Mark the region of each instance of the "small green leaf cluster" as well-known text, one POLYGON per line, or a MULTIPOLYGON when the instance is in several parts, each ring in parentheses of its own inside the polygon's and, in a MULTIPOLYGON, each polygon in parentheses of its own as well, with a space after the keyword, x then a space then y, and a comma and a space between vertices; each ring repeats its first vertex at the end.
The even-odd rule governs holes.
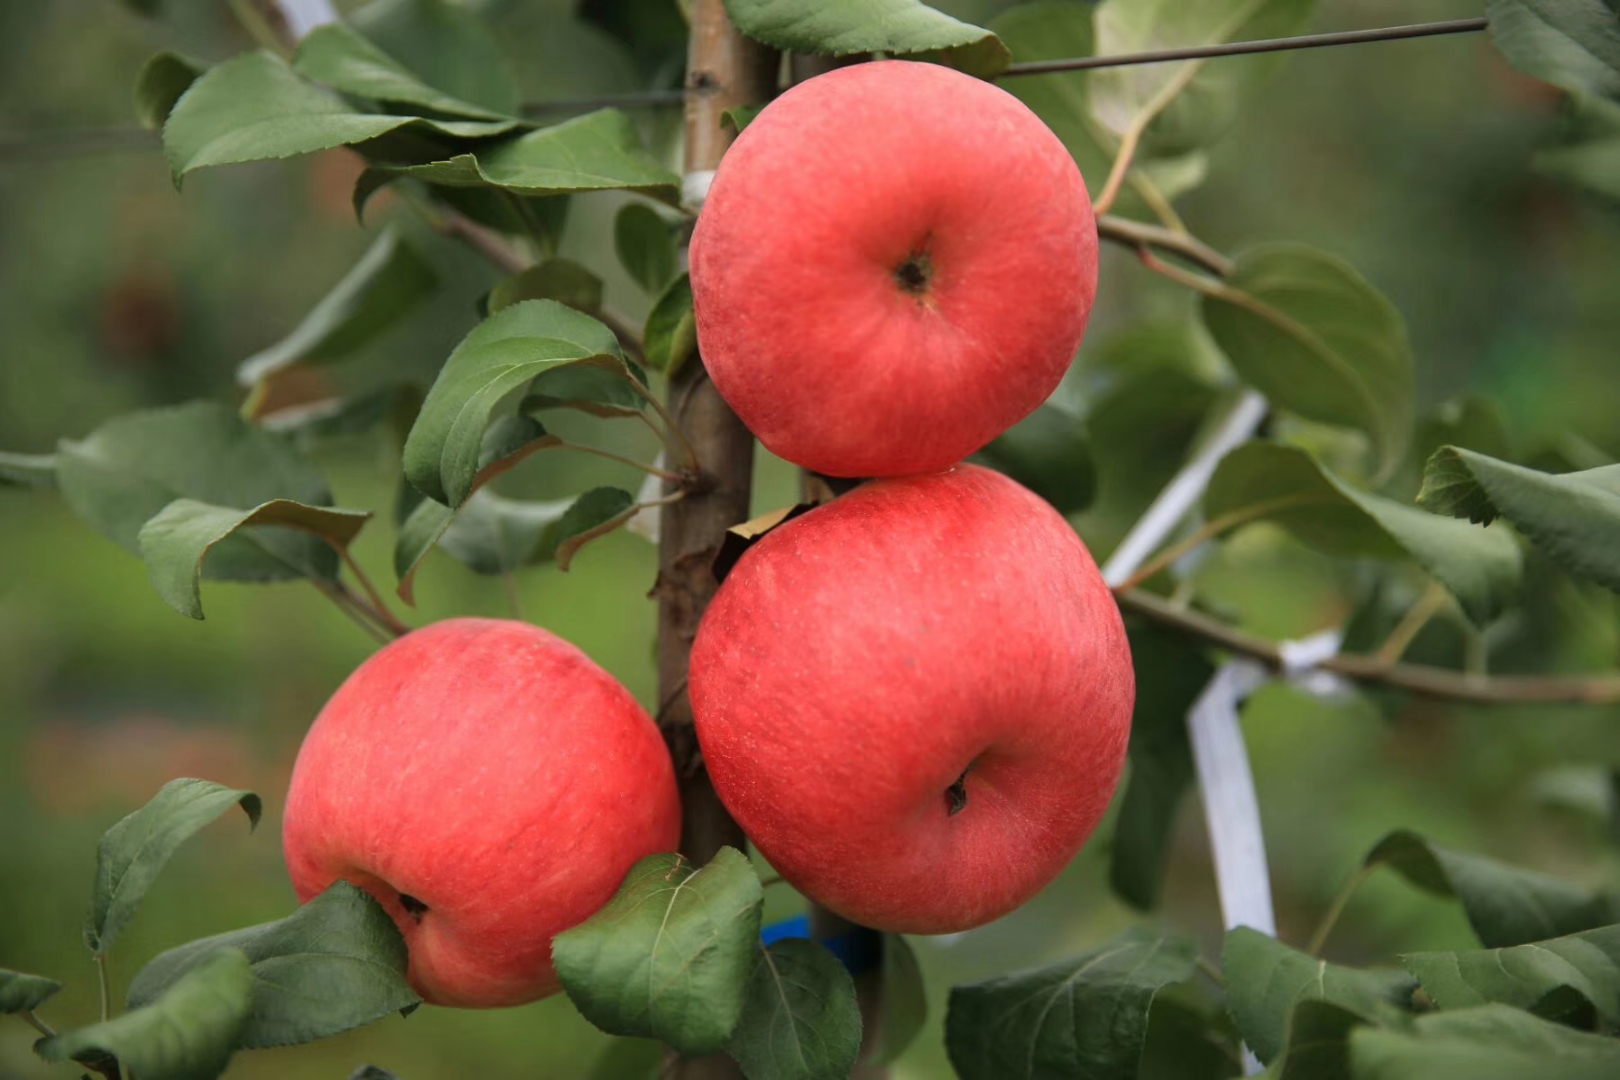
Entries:
POLYGON ((99 1023, 58 1033, 50 1029, 36 1012, 61 986, 55 980, 0 969, 0 1012, 23 1014, 44 1034, 34 1048, 45 1061, 76 1063, 107 1076, 125 1074, 152 1080, 210 1080, 223 1072, 236 1050, 293 1045, 338 1034, 397 1012, 408 1013, 422 1002, 405 980, 407 957, 404 941, 389 915, 362 890, 341 881, 284 919, 188 942, 152 958, 130 982, 125 1013, 111 1017, 106 984, 106 957, 165 865, 184 842, 237 804, 246 812, 251 827, 257 825, 263 808, 258 795, 197 779, 178 779, 164 786, 151 801, 113 826, 101 837, 84 938, 102 976, 102 1017, 99 1023))
POLYGON ((1351 967, 1317 958, 1329 921, 1308 953, 1241 925, 1226 934, 1219 966, 1198 958, 1191 940, 1134 928, 1091 952, 1043 969, 974 983, 952 990, 947 1019, 947 1047, 962 1079, 1057 1076, 1218 1078, 1238 1074, 1245 1046, 1267 1067, 1264 1076, 1298 1080, 1389 1080, 1407 1077, 1522 1076, 1599 1077, 1620 1066, 1620 1040, 1613 1038, 1620 999, 1620 897, 1589 892, 1561 880, 1446 849, 1404 830, 1387 836, 1367 854, 1349 889, 1383 866, 1420 889, 1459 900, 1483 948, 1456 952, 1403 954, 1397 966, 1351 967))
MULTIPOLYGON (((724 847, 710 863, 698 869, 678 854, 652 855, 636 864, 613 899, 588 921, 554 939, 553 959, 568 994, 586 1018, 602 1030, 618 1036, 659 1040, 683 1054, 729 1053, 750 1080, 834 1080, 849 1076, 862 1046, 862 1020, 851 976, 836 956, 820 943, 795 937, 764 944, 759 933, 764 891, 746 856, 724 847)), ((917 1034, 924 1008, 920 975, 905 939, 887 934, 883 945, 888 994, 895 1003, 894 1018, 872 1060, 888 1061, 917 1034)))

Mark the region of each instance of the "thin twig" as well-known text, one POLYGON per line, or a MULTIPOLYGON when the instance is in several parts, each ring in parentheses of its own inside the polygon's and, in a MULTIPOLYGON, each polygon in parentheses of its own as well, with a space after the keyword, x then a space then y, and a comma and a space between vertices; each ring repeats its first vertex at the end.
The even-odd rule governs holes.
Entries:
POLYGON ((685 457, 692 472, 696 473, 701 472, 701 464, 695 449, 689 440, 676 423, 670 412, 652 391, 635 379, 630 379, 632 386, 645 399, 658 415, 670 435, 678 442, 680 451, 685 457))
POLYGON ((1426 590, 1407 612, 1374 654, 1375 658, 1393 664, 1399 660, 1416 636, 1444 606, 1448 595, 1445 589, 1436 581, 1431 580, 1426 590))
POLYGON ((366 633, 380 644, 388 644, 392 639, 383 629, 369 620, 344 597, 345 590, 340 590, 335 584, 316 578, 309 578, 312 585, 332 602, 352 621, 366 633))
MULTIPOLYGON (((1452 669, 1421 665, 1387 663, 1372 655, 1344 653, 1322 661, 1317 667, 1356 681, 1393 686, 1426 697, 1477 704, 1523 703, 1601 705, 1620 703, 1620 672, 1583 676, 1476 676, 1452 669)), ((1122 609, 1199 638, 1228 651, 1252 658, 1279 672, 1286 667, 1277 642, 1252 635, 1199 612, 1177 608, 1162 597, 1140 590, 1118 591, 1115 597, 1122 609)))
POLYGON ((440 234, 463 243, 484 256, 502 270, 511 274, 522 272, 533 264, 507 242, 501 233, 478 223, 456 211, 441 207, 434 207, 429 219, 431 225, 440 234))
POLYGON ((1224 990, 1227 984, 1224 974, 1215 964, 1200 953, 1195 958, 1195 965, 1198 971, 1211 981, 1218 988, 1224 990))
POLYGON ((375 617, 382 627, 397 637, 409 633, 411 628, 396 617, 388 607, 385 601, 368 576, 353 557, 347 546, 334 544, 345 564, 360 584, 370 601, 367 605, 355 596, 352 601, 358 606, 363 606, 367 612, 375 617))
POLYGON ((1121 136, 1121 141, 1104 187, 1095 204, 1096 214, 1103 215, 1111 208, 1133 164, 1136 152, 1149 125, 1186 87, 1201 67, 1199 63, 1191 63, 1179 71, 1162 86, 1131 119, 1121 136))
POLYGON ((111 996, 109 967, 106 952, 96 952, 94 959, 97 970, 100 1001, 100 1020, 105 1023, 110 1017, 111 996))
POLYGON ((1159 259, 1146 244, 1137 248, 1139 260, 1150 270, 1187 287, 1206 295, 1225 298, 1233 291, 1218 281, 1212 281, 1200 275, 1192 273, 1159 259))
POLYGON ((586 445, 562 441, 557 446, 562 449, 569 449, 593 455, 627 465, 675 484, 685 484, 688 478, 671 471, 599 448, 586 445))
POLYGON ((1348 903, 1354 894, 1375 868, 1377 864, 1364 865, 1352 875, 1341 889, 1318 925, 1309 943, 1308 951, 1311 956, 1320 956, 1330 934, 1348 903))
POLYGON ((1097 56, 1014 63, 998 77, 1003 78, 1059 72, 1142 65, 1166 62, 1307 49, 1361 43, 1484 31, 1488 24, 1484 17, 1460 20, 1239 42, 1106 56, 1097 56))
POLYGON ((501 575, 509 608, 514 619, 521 621, 525 618, 515 573, 509 568, 504 570, 501 575))
POLYGON ((1220 516, 1205 523, 1183 540, 1165 549, 1142 565, 1139 569, 1116 587, 1120 591, 1138 587, 1180 559, 1231 528, 1259 519, 1274 511, 1317 502, 1332 502, 1332 497, 1323 495, 1297 494, 1261 501, 1220 516))
POLYGON ((31 1025, 45 1037, 54 1037, 57 1032, 39 1017, 35 1011, 30 1009, 23 1012, 23 1019, 31 1025))
POLYGON ((1175 254, 1221 277, 1229 275, 1235 267, 1233 261, 1192 236, 1166 228, 1114 215, 1103 215, 1097 221, 1099 238, 1128 246, 1139 251, 1143 248, 1154 248, 1175 254))
POLYGON ((1184 222, 1176 212, 1172 203, 1144 172, 1134 170, 1127 178, 1132 188, 1164 226, 1174 234, 1185 236, 1189 233, 1184 222))

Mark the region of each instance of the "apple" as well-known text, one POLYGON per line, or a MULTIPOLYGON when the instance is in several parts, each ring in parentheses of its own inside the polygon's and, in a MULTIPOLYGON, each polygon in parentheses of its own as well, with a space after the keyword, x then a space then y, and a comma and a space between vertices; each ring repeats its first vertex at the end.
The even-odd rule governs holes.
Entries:
POLYGON ((1069 862, 1095 827, 1120 779, 1135 690, 1131 656, 1117 606, 1080 538, 1050 506, 1014 481, 987 469, 964 465, 944 474, 873 481, 774 530, 743 554, 705 614, 691 654, 690 691, 703 757, 719 797, 765 858, 802 893, 850 920, 884 931, 950 933, 983 924, 1027 902, 1069 862))
POLYGON ((1087 189, 1073 160, 1057 137, 1018 99, 988 83, 939 65, 887 60, 835 69, 785 91, 748 125, 722 160, 690 241, 690 273, 700 354, 719 393, 771 452, 805 468, 838 477, 894 476, 943 470, 976 451, 1043 403, 1062 378, 1079 346, 1096 290, 1098 238, 1087 189))
POLYGON ((355 671, 325 706, 303 742, 292 776, 282 832, 286 862, 300 901, 307 901, 341 878, 365 889, 393 916, 409 947, 409 981, 428 1003, 467 1007, 509 1006, 535 1000, 559 989, 550 954, 552 936, 583 921, 609 900, 634 862, 647 855, 676 849, 682 814, 671 761, 656 725, 625 688, 572 645, 539 627, 507 620, 457 618, 416 630, 383 648, 355 671))

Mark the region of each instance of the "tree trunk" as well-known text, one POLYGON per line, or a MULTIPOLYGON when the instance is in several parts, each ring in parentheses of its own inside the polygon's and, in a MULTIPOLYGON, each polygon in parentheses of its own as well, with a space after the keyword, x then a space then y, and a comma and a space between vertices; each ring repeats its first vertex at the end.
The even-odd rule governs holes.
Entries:
MULTIPOLYGON (((749 518, 754 438, 717 394, 697 358, 677 372, 669 384, 669 410, 697 453, 702 476, 696 491, 663 509, 660 530, 660 569, 654 591, 659 603, 658 656, 662 727, 679 776, 684 816, 681 851, 696 864, 706 863, 723 845, 744 849, 745 837, 718 800, 704 770, 695 737, 686 687, 689 654, 702 614, 717 588, 710 567, 728 528, 749 518)), ((715 169, 732 136, 720 119, 727 108, 766 100, 776 88, 777 54, 742 37, 730 26, 721 0, 696 0, 692 5, 686 103, 686 170, 689 175, 715 169)), ((705 1058, 670 1057, 662 1075, 687 1080, 731 1080, 741 1075, 729 1058, 717 1055, 705 1058)))

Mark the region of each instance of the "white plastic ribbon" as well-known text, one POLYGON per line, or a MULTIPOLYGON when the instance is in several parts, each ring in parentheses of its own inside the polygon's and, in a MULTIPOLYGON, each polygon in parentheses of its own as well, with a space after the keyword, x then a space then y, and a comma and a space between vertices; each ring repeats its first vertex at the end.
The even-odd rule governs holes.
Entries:
POLYGON ((300 40, 318 26, 339 21, 339 16, 330 0, 280 0, 280 7, 286 19, 290 33, 294 40, 300 40))
POLYGON ((682 200, 684 205, 695 211, 701 208, 706 199, 716 174, 715 170, 695 170, 684 174, 682 182, 682 200))

